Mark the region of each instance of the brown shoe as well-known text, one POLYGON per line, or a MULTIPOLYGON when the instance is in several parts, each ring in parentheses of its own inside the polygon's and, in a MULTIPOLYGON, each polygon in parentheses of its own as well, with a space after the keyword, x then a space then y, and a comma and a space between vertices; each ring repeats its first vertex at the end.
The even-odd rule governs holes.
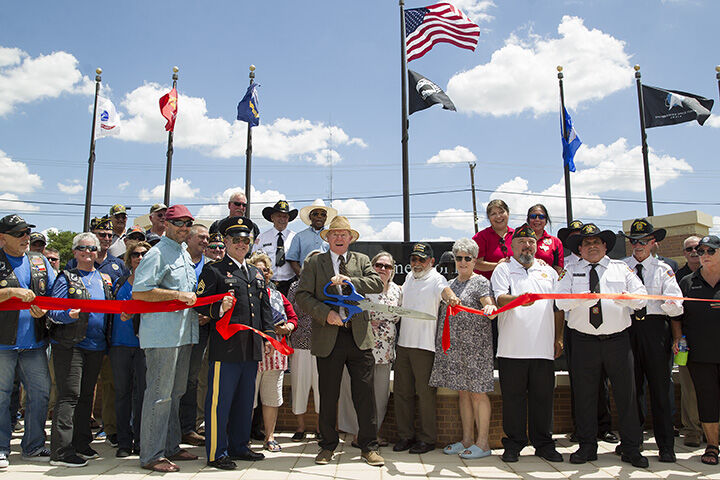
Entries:
POLYGON ((181 443, 187 444, 195 446, 205 446, 205 437, 200 435, 194 431, 190 431, 190 432, 182 435, 181 443))
POLYGON ((143 469, 164 473, 177 472, 179 471, 179 467, 165 458, 160 459, 145 465, 141 465, 143 469))
POLYGON ((196 460, 200 457, 191 453, 184 449, 180 449, 178 452, 173 455, 168 457, 169 460, 174 461, 191 461, 196 460))
POLYGON ((366 463, 372 466, 383 466, 385 462, 383 457, 382 457, 377 450, 370 450, 372 451, 362 452, 361 456, 366 463))
POLYGON ((322 449, 317 455, 315 459, 315 463, 320 465, 324 465, 329 464, 332 460, 333 455, 334 451, 322 449))

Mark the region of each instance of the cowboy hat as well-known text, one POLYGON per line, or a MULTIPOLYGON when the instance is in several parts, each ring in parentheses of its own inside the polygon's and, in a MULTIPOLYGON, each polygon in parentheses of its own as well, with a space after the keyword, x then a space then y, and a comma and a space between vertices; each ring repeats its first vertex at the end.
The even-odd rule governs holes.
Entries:
POLYGON ((290 210, 288 202, 284 200, 279 200, 274 206, 270 207, 265 207, 262 211, 262 215, 267 221, 272 222, 271 217, 273 213, 278 212, 285 213, 289 214, 289 221, 293 221, 297 217, 298 213, 297 209, 290 210))
POLYGON ((580 231, 583 226, 583 222, 578 220, 574 220, 566 227, 559 229, 557 233, 557 237, 561 242, 566 247, 566 242, 568 237, 571 233, 580 231))
POLYGON ((346 217, 337 215, 333 218, 328 227, 320 232, 321 238, 325 241, 327 241, 327 237, 330 232, 334 230, 346 230, 350 232, 352 238, 351 243, 357 241, 359 237, 359 233, 355 230, 350 227, 350 223, 346 217))
POLYGON ((326 222, 324 223, 329 224, 332 220, 338 213, 336 209, 324 205, 318 201, 308 206, 302 208, 299 212, 299 216, 302 222, 307 225, 311 225, 311 222, 309 216, 312 211, 317 210, 324 210, 327 215, 326 222))
POLYGON ((567 241, 568 246, 573 253, 579 254, 579 248, 584 238, 596 237, 600 237, 605 244, 608 251, 612 250, 616 241, 616 235, 610 230, 601 231, 594 223, 583 224, 578 235, 574 235, 568 238, 567 241))
POLYGON ((641 239, 648 236, 653 236, 658 242, 663 240, 666 235, 666 230, 661 228, 659 229, 654 229, 653 225, 649 223, 646 219, 635 219, 631 225, 630 234, 620 233, 623 237, 634 240, 641 239))

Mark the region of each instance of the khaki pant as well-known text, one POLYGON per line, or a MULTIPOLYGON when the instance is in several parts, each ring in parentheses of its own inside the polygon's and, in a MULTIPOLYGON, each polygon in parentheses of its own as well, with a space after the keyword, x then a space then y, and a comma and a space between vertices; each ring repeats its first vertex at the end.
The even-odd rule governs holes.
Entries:
POLYGON ((430 444, 434 444, 436 440, 436 388, 428 385, 434 361, 434 352, 421 349, 397 346, 397 354, 395 366, 394 389, 394 403, 398 434, 401 440, 415 439, 430 444), (419 431, 415 432, 414 422, 415 414, 416 394, 419 417, 419 431))
POLYGON ((681 434, 689 441, 696 441, 699 443, 702 441, 703 433, 699 418, 695 388, 687 366, 679 366, 679 373, 681 389, 681 415, 682 423, 681 434))

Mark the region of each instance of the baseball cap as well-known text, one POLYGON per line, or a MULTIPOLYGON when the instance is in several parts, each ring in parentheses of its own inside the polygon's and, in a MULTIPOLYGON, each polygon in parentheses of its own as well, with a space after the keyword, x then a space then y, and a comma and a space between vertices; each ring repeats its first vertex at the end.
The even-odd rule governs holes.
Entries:
POLYGON ((432 248, 429 243, 423 242, 419 242, 413 246, 411 251, 410 256, 416 256, 423 259, 434 257, 432 248))
POLYGON ((174 205, 168 208, 165 214, 165 218, 168 220, 180 218, 184 217, 188 217, 194 221, 194 218, 187 207, 183 205, 179 204, 178 205, 174 205))
POLYGON ((702 246, 706 246, 717 249, 720 249, 720 238, 714 235, 709 235, 704 237, 703 237, 699 243, 698 242, 698 247, 702 246))
POLYGON ((0 233, 7 233, 13 231, 17 231, 36 227, 35 225, 29 224, 21 217, 15 214, 11 214, 4 217, 0 220, 0 233))
POLYGON ((167 210, 168 208, 165 204, 161 203, 156 203, 151 206, 150 209, 149 213, 151 214, 161 210, 167 210))
POLYGON ((44 234, 40 232, 32 232, 30 235, 30 244, 35 243, 33 242, 41 241, 45 244, 47 244, 48 243, 46 238, 44 234))
POLYGON ((127 207, 121 204, 116 204, 111 207, 109 212, 109 216, 112 216, 123 213, 126 213, 126 211, 131 209, 131 207, 127 207))

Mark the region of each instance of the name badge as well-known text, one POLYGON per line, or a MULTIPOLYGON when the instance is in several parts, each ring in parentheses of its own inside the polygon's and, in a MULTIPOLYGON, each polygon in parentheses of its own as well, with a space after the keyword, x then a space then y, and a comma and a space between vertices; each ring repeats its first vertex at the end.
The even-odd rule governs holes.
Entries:
POLYGON ((573 273, 573 277, 585 277, 586 275, 586 273, 573 273))

